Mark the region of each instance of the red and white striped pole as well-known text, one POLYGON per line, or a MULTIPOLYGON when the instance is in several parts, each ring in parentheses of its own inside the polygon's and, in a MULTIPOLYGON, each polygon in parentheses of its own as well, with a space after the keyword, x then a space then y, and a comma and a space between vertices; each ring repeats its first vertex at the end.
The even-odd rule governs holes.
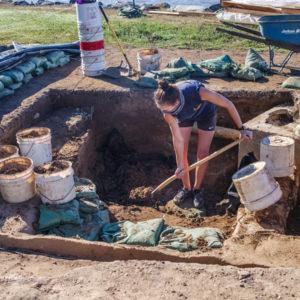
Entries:
POLYGON ((97 2, 91 3, 81 3, 76 3, 78 29, 80 45, 81 55, 81 64, 82 70, 84 75, 89 76, 97 76, 102 75, 104 70, 106 66, 104 52, 104 44, 102 26, 101 18, 99 8, 97 2))

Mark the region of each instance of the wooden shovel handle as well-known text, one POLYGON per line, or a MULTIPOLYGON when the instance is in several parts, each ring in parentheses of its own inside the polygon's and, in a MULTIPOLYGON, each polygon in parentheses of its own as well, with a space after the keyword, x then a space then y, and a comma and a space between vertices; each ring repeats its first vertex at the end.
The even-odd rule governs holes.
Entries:
MULTIPOLYGON (((196 162, 188 167, 181 172, 185 173, 188 172, 203 164, 216 157, 245 140, 245 138, 241 138, 237 140, 222 148, 218 150, 201 160, 196 162)), ((161 190, 172 182, 176 179, 177 179, 176 175, 173 175, 163 182, 155 189, 152 192, 152 196, 156 191, 160 191, 161 190)))

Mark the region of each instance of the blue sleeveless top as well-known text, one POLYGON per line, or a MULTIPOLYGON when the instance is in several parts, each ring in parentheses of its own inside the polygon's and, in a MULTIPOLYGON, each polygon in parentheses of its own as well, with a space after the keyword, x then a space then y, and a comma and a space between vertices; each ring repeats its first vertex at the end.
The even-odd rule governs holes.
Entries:
POLYGON ((169 113, 173 116, 180 122, 187 120, 198 120, 203 117, 213 113, 216 111, 216 105, 206 100, 202 100, 199 94, 200 88, 205 86, 202 83, 196 80, 189 80, 185 81, 176 83, 176 85, 179 89, 181 91, 179 100, 180 104, 171 111, 169 113))

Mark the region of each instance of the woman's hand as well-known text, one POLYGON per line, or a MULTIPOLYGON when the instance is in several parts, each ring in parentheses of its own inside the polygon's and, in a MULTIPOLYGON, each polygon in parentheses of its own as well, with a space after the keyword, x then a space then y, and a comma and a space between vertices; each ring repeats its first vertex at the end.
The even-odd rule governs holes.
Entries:
POLYGON ((185 168, 186 167, 182 166, 179 165, 176 170, 175 172, 175 176, 179 179, 181 179, 184 174, 184 172, 182 172, 185 168))
POLYGON ((245 129, 241 131, 241 138, 245 138, 247 140, 251 140, 253 136, 253 135, 252 131, 250 131, 245 129))

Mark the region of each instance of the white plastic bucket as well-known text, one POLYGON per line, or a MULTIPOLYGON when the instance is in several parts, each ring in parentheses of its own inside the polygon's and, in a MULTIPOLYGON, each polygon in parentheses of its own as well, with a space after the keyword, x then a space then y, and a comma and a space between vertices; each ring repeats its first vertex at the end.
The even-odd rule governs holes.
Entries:
POLYGON ((290 176, 294 171, 294 165, 295 145, 294 140, 291 138, 280 136, 269 136, 271 137, 266 137, 261 140, 260 149, 260 160, 266 162, 266 166, 271 173, 275 177, 283 177, 290 176))
POLYGON ((243 168, 234 174, 232 178, 235 186, 237 190, 240 197, 240 200, 248 210, 253 211, 261 210, 270 206, 278 201, 282 197, 282 192, 278 183, 272 176, 266 167, 266 163, 264 161, 260 161, 251 164, 243 168))
POLYGON ((33 170, 33 163, 31 159, 23 157, 18 157, 14 158, 11 158, 0 163, 0 191, 3 199, 10 203, 19 203, 24 202, 34 197, 36 193, 35 190, 35 186, 33 170), (5 174, 3 170, 12 170, 16 168, 20 170, 20 171, 9 174, 5 174))
POLYGON ((93 57, 98 56, 105 61, 104 53, 104 49, 99 49, 101 50, 89 51, 85 51, 81 50, 81 55, 82 59, 84 57, 93 57))
POLYGON ((79 26, 86 23, 101 24, 101 21, 100 10, 97 2, 93 2, 95 3, 90 3, 76 4, 77 17, 77 21, 78 25, 79 26))
POLYGON ((81 65, 84 75, 89 76, 97 76, 102 75, 104 70, 105 70, 105 59, 100 56, 98 57, 82 57, 81 64, 81 65))
POLYGON ((16 157, 19 157, 19 150, 16 146, 10 145, 1 145, 0 148, 0 155, 3 150, 3 154, 0 157, 0 162, 1 162, 8 159, 16 157), (7 153, 7 155, 4 154, 7 153))
POLYGON ((65 169, 60 171, 49 174, 46 173, 44 174, 37 173, 36 167, 34 173, 37 191, 40 196, 43 203, 58 204, 66 203, 73 200, 76 196, 74 180, 74 173, 71 162, 62 160, 59 160, 39 166, 39 168, 44 167, 48 167, 55 162, 59 162, 65 165, 65 169))
POLYGON ((33 127, 23 130, 19 131, 16 135, 17 139, 17 143, 19 144, 21 155, 27 157, 32 158, 34 166, 42 165, 43 164, 52 161, 52 153, 51 136, 51 132, 49 128, 41 127, 33 127), (26 135, 35 130, 39 136, 35 137, 26 137, 26 135))
POLYGON ((138 68, 139 72, 143 75, 149 71, 156 71, 160 69, 161 60, 161 56, 157 51, 156 49, 149 49, 147 50, 142 50, 138 51, 137 56, 138 64, 138 68))
POLYGON ((103 40, 103 34, 102 27, 97 26, 99 27, 95 28, 90 28, 95 30, 95 32, 89 33, 84 33, 79 31, 79 40, 82 42, 92 42, 99 41, 103 40), (96 31, 97 28, 98 31, 96 31))

